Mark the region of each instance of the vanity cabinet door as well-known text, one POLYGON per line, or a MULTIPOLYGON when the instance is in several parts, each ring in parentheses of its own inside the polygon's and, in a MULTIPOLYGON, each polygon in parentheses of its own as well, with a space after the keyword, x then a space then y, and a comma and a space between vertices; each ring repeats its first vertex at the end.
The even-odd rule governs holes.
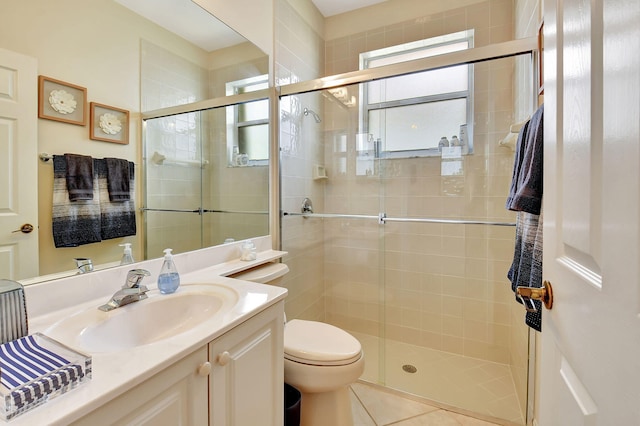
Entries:
POLYGON ((145 425, 149 426, 204 425, 208 424, 208 375, 210 368, 207 358, 207 348, 203 347, 185 358, 82 418, 74 424, 91 426, 106 425, 145 425))
POLYGON ((210 424, 214 426, 281 426, 283 422, 283 342, 284 302, 281 301, 211 342, 209 346, 209 351, 212 368, 210 379, 210 424))

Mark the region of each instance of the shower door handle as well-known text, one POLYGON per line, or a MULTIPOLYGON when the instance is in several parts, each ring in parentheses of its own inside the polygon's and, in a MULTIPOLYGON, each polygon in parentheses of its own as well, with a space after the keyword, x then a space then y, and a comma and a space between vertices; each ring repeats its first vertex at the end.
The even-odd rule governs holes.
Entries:
POLYGON ((530 312, 538 312, 532 300, 540 300, 548 310, 552 309, 553 303, 553 293, 551 283, 545 280, 543 283, 543 287, 539 288, 534 287, 518 286, 516 289, 516 294, 520 301, 524 304, 527 311, 530 312))

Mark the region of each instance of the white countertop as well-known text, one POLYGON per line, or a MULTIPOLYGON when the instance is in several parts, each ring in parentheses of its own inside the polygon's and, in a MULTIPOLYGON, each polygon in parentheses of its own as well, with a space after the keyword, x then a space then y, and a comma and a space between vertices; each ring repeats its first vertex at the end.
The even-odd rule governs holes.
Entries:
MULTIPOLYGON (((241 323, 286 297, 287 289, 280 287, 260 284, 228 278, 220 275, 228 275, 278 258, 286 253, 270 250, 260 252, 256 261, 246 262, 232 260, 194 271, 181 274, 181 286, 176 293, 192 284, 213 284, 227 286, 236 291, 239 297, 237 303, 223 315, 217 315, 187 331, 167 339, 130 349, 107 353, 92 353, 92 379, 67 393, 51 400, 42 405, 7 422, 0 420, 0 424, 17 425, 64 425, 76 420, 149 378, 241 323)), ((29 318, 29 333, 43 332, 57 321, 83 309, 97 307, 107 302, 103 294, 96 297, 29 318)), ((150 289, 149 297, 170 297, 173 295, 161 295, 154 284, 157 274, 153 274, 142 282, 150 289)), ((118 309, 135 308, 135 303, 118 309)), ((27 291, 27 304, 29 304, 29 295, 27 291)))

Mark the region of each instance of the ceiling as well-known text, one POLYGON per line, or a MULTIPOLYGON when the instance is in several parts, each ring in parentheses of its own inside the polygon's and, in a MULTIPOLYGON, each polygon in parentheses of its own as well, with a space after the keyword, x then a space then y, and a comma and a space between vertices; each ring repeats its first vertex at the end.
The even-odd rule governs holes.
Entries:
MULTIPOLYGON (((189 41, 209 52, 245 42, 244 38, 191 0, 114 0, 125 7, 189 41)), ((357 9, 384 2, 390 0, 311 0, 325 18, 357 9)))
POLYGON ((388 1, 389 0, 312 0, 312 1, 325 18, 357 9, 388 1))
POLYGON ((208 52, 242 43, 247 40, 191 0, 114 0, 118 3, 138 14, 191 42, 208 52))

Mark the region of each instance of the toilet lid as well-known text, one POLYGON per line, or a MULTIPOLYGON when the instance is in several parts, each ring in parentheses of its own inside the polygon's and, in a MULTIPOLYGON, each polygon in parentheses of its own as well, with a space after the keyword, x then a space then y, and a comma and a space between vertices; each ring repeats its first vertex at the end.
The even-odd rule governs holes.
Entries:
POLYGON ((357 339, 340 328, 322 322, 299 320, 295 319, 285 323, 284 338, 284 348, 285 358, 298 362, 316 365, 345 365, 356 361, 361 355, 361 344, 357 339))

